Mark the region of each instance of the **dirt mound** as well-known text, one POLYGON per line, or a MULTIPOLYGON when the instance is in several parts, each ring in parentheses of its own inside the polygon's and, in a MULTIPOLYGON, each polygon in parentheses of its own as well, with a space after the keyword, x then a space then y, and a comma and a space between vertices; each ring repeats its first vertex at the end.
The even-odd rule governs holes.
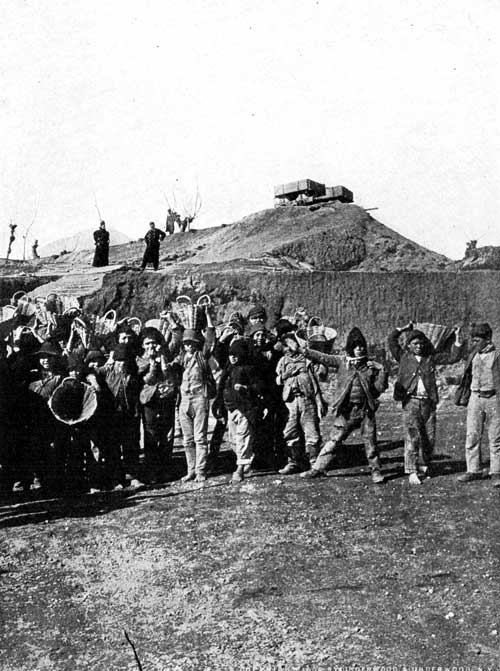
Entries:
MULTIPOLYGON (((429 271, 444 270, 451 260, 411 241, 375 220, 361 207, 333 202, 327 206, 291 207, 264 210, 250 215, 230 225, 170 235, 162 244, 160 255, 161 268, 171 272, 194 267, 203 268, 220 266, 224 269, 256 266, 303 270, 382 271, 429 271)), ((110 263, 116 265, 138 265, 145 244, 140 240, 110 247, 110 263)), ((84 250, 62 255, 57 259, 44 260, 42 265, 78 270, 78 266, 89 267, 94 251, 84 250)))

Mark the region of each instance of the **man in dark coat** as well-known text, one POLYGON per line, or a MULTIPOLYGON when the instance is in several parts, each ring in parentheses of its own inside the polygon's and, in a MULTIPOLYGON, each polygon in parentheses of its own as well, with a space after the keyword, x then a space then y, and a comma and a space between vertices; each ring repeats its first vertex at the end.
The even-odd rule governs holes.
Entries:
POLYGON ((101 267, 109 265, 109 245, 110 237, 109 233, 106 229, 104 221, 101 221, 99 228, 93 234, 95 246, 95 252, 93 262, 93 267, 101 267))
POLYGON ((304 349, 306 356, 313 361, 335 368, 337 372, 337 390, 333 405, 334 423, 330 438, 322 448, 311 469, 300 475, 308 479, 318 477, 325 474, 334 457, 335 452, 344 440, 356 429, 361 428, 367 460, 372 473, 372 479, 375 484, 384 483, 376 439, 376 430, 375 413, 379 405, 378 398, 387 388, 388 375, 381 364, 368 359, 366 340, 359 328, 355 327, 349 332, 345 348, 346 356, 329 355, 309 348, 304 349))
POLYGON ((150 228, 145 237, 144 240, 146 244, 146 248, 144 252, 141 268, 144 270, 147 264, 152 264, 155 271, 158 270, 159 262, 159 257, 160 243, 166 236, 165 232, 159 229, 156 229, 153 221, 149 223, 150 228))
POLYGON ((428 470, 434 445, 436 414, 436 408, 439 400, 437 388, 435 366, 441 364, 451 364, 459 360, 461 355, 461 343, 459 339, 459 327, 455 328, 455 342, 449 351, 437 353, 430 342, 421 331, 413 329, 413 323, 409 324, 401 328, 397 328, 389 335, 388 342, 391 353, 399 364, 398 376, 394 388, 394 400, 402 402, 405 442, 404 449, 405 471, 409 476, 409 484, 421 484, 421 479, 429 476, 428 470), (399 336, 404 332, 409 332, 406 343, 406 350, 399 344, 399 336))

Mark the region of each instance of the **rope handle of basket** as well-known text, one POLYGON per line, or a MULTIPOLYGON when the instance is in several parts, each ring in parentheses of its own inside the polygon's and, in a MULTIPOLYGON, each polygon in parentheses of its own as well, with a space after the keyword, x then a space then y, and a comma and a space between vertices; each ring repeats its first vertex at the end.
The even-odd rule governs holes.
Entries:
POLYGON ((103 315, 102 320, 105 321, 110 321, 116 324, 116 312, 114 309, 110 309, 103 315))
POLYGON ((197 301, 196 304, 197 307, 206 307, 211 306, 212 303, 211 298, 208 294, 203 294, 205 295, 200 296, 197 301))
POLYGON ((176 301, 179 305, 183 305, 181 304, 185 303, 185 305, 192 305, 192 301, 190 297, 186 295, 181 295, 177 297, 176 301))
POLYGON ((73 306, 68 308, 63 311, 63 315, 67 316, 65 315, 71 316, 73 313, 75 319, 81 315, 82 314, 82 310, 75 306, 73 306))
POLYGON ((18 291, 14 293, 11 298, 11 302, 14 301, 18 301, 22 298, 28 295, 27 294, 25 291, 18 291))
POLYGON ((139 332, 142 328, 142 321, 137 317, 130 317, 127 322, 128 326, 134 330, 134 326, 139 332))
POLYGON ((324 329, 324 325, 322 320, 318 317, 311 317, 308 322, 307 330, 309 334, 318 334, 322 333, 324 329))

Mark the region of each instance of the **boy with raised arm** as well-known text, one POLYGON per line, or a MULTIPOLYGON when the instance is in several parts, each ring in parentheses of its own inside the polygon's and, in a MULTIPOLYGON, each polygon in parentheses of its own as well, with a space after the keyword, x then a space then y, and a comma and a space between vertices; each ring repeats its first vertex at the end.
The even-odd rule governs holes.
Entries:
POLYGON ((354 327, 348 334, 345 348, 346 352, 345 356, 328 355, 309 348, 302 348, 306 356, 311 360, 336 369, 338 377, 336 394, 333 404, 334 425, 329 439, 322 448, 311 469, 301 474, 303 478, 311 479, 324 476, 330 465, 339 446, 355 430, 360 428, 364 444, 367 460, 371 470, 372 480, 376 485, 384 482, 376 439, 376 430, 375 413, 379 405, 378 398, 387 388, 387 373, 381 364, 368 359, 366 339, 358 328, 354 327))

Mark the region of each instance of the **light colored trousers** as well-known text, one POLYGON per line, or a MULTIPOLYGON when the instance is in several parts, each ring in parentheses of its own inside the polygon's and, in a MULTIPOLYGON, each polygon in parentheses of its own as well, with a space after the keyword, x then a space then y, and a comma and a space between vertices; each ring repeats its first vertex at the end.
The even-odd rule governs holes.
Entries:
POLYGON ((305 461, 308 456, 312 461, 318 454, 321 441, 319 420, 314 399, 299 396, 285 403, 288 413, 287 421, 283 433, 283 437, 285 441, 288 463, 299 465, 305 461), (305 451, 302 445, 302 435, 305 443, 305 451))
POLYGON ((237 459, 237 465, 242 466, 251 464, 254 456, 253 448, 254 436, 253 428, 247 418, 238 410, 236 409, 228 412, 228 424, 229 438, 232 448, 236 455, 237 459))
POLYGON ((194 473, 201 475, 205 475, 207 466, 208 446, 207 441, 207 436, 209 409, 209 401, 205 396, 201 395, 190 396, 186 395, 181 398, 181 402, 179 408, 179 416, 183 437, 183 442, 186 458, 188 475, 194 473))
POLYGON ((490 454, 490 474, 500 474, 500 416, 498 411, 496 395, 490 398, 481 398, 472 391, 467 410, 466 447, 465 445, 467 472, 476 473, 481 472, 481 457, 480 444, 483 431, 487 430, 490 454))

